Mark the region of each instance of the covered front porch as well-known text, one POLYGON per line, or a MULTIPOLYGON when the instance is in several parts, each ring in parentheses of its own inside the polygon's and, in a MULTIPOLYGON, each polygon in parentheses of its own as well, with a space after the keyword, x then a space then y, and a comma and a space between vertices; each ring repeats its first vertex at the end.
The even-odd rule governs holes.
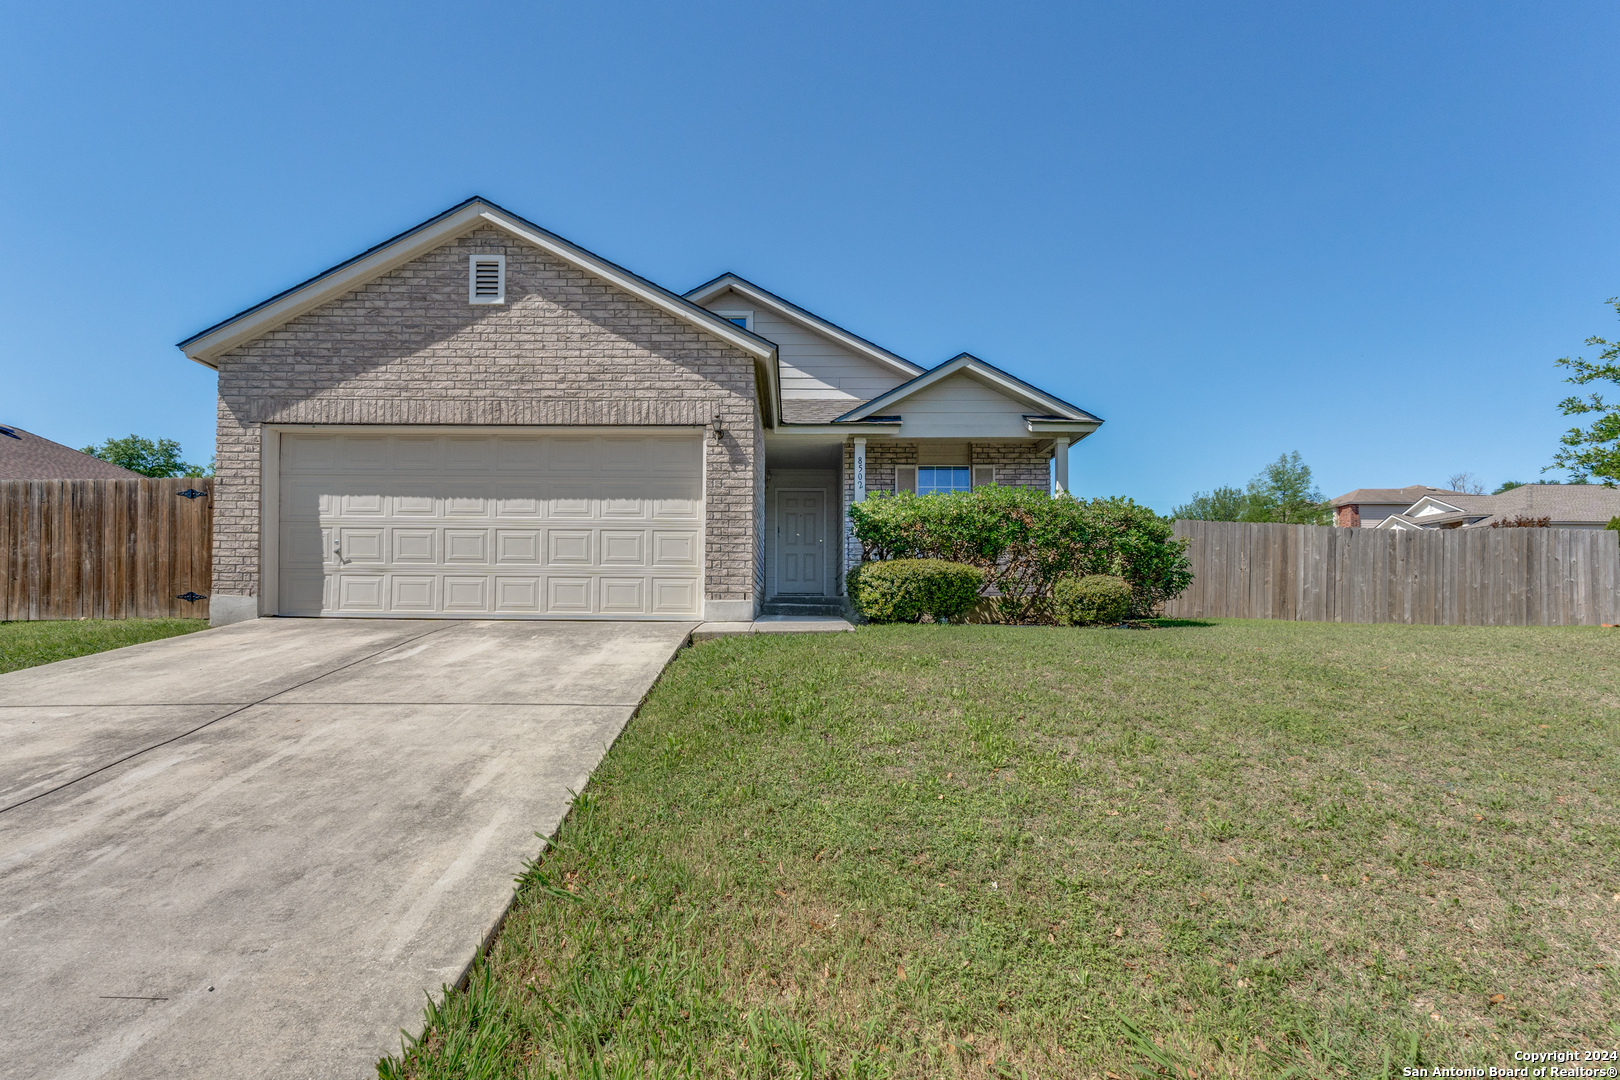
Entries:
POLYGON ((761 606, 762 615, 801 616, 846 614, 845 574, 860 561, 860 549, 850 526, 849 507, 873 491, 927 494, 969 490, 989 484, 1033 488, 1054 493, 1068 490, 1069 434, 1035 435, 1022 439, 902 438, 899 423, 877 423, 854 425, 787 425, 766 433, 761 606))

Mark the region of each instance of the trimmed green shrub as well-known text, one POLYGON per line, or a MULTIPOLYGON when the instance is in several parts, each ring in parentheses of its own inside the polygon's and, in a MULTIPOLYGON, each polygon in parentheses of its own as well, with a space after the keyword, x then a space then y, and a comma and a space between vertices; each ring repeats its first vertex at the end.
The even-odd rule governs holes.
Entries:
POLYGON ((1131 585, 1133 614, 1150 615, 1157 605, 1185 590, 1193 578, 1184 540, 1174 537, 1171 522, 1127 498, 1080 500, 1066 493, 1053 498, 1043 490, 989 485, 968 492, 923 496, 872 492, 850 509, 855 533, 867 561, 928 557, 976 566, 985 572, 987 586, 993 591, 987 614, 1001 622, 1051 621, 1053 588, 1062 577, 1103 574, 1121 577, 1131 585))
POLYGON ((937 622, 960 622, 977 602, 985 576, 983 571, 973 566, 935 559, 896 559, 885 561, 864 563, 851 572, 848 584, 851 597, 858 611, 872 622, 917 622, 926 614, 937 622))
POLYGON ((1133 598, 1130 584, 1123 578, 1112 575, 1089 575, 1080 577, 1066 577, 1059 580, 1054 588, 1053 607, 1057 622, 1066 626, 1114 625, 1120 622, 1129 614, 1133 598))

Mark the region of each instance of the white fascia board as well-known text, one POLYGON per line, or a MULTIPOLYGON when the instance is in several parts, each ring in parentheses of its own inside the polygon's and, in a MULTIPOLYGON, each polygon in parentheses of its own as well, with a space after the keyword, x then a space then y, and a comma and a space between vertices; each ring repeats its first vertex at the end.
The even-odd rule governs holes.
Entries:
POLYGON ((1013 399, 1044 410, 1046 414, 1063 418, 1072 422, 1097 424, 1102 421, 1088 415, 1076 415, 1075 407, 1048 396, 1029 385, 1004 374, 967 353, 929 371, 915 379, 869 401, 844 415, 853 421, 893 408, 895 404, 952 375, 967 372, 1013 399))
POLYGON ((1097 430, 1100 425, 1099 422, 1038 419, 1026 417, 1026 427, 1033 434, 1075 434, 1082 437, 1097 430))
POLYGON ((819 436, 828 434, 874 436, 897 436, 900 432, 901 424, 895 423, 840 423, 802 424, 796 423, 782 424, 771 431, 772 436, 815 435, 819 436))
POLYGON ((708 285, 687 295, 685 299, 702 306, 728 289, 756 304, 767 308, 782 318, 878 363, 910 377, 920 375, 925 369, 794 306, 732 274, 725 274, 708 285))
POLYGON ((1426 509, 1432 508, 1441 513, 1451 513, 1462 514, 1467 513, 1463 509, 1430 496, 1425 496, 1402 512, 1401 516, 1410 519, 1414 519, 1426 509))
POLYGON ((273 300, 181 343, 180 347, 188 357, 210 368, 218 368, 214 361, 220 355, 275 328, 344 293, 409 261, 424 251, 445 243, 466 231, 481 217, 475 204, 442 219, 364 258, 339 267, 273 300))
POLYGON ((475 202, 370 254, 323 275, 262 306, 181 343, 186 356, 213 369, 218 356, 384 274, 486 222, 492 224, 592 274, 754 356, 766 370, 773 414, 779 397, 775 346, 691 302, 641 280, 591 253, 531 228, 485 203, 475 202))

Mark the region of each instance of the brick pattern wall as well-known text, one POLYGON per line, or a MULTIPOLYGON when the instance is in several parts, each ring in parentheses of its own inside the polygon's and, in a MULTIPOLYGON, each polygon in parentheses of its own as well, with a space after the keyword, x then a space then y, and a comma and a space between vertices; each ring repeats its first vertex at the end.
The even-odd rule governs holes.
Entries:
POLYGON ((974 465, 993 465, 996 469, 996 482, 1003 486, 1023 487, 1049 491, 1051 483, 1050 467, 1051 445, 1049 441, 972 443, 971 460, 974 465))
MULTIPOLYGON (((995 465, 997 483, 1006 486, 1028 487, 1044 491, 1050 490, 1051 442, 1031 440, 971 443, 970 460, 973 465, 995 465)), ((918 442, 869 439, 866 445, 867 491, 894 491, 895 471, 897 465, 914 465, 918 460, 918 442)), ((842 592, 842 573, 859 564, 861 552, 850 525, 849 510, 854 494, 853 474, 854 444, 851 437, 844 446, 842 527, 844 558, 838 586, 842 592)))
POLYGON ((259 593, 260 424, 271 423, 554 425, 703 425, 718 413, 725 433, 719 442, 706 437, 706 597, 743 601, 756 595, 760 520, 763 504, 763 442, 752 357, 690 325, 497 229, 486 225, 223 356, 220 360, 215 513, 214 589, 229 596, 259 593), (506 254, 506 305, 467 304, 468 255, 506 254))
POLYGON ((1360 527, 1361 523, 1359 509, 1359 505, 1351 504, 1335 508, 1335 525, 1339 527, 1355 528, 1360 527))

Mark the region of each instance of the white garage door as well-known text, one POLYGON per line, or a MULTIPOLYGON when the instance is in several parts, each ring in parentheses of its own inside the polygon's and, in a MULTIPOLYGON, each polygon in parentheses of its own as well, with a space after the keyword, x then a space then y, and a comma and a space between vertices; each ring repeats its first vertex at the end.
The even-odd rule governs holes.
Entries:
POLYGON ((280 456, 278 587, 280 614, 419 617, 508 617, 697 618, 702 598, 702 445, 700 435, 450 435, 396 431, 385 434, 282 434, 280 456))

